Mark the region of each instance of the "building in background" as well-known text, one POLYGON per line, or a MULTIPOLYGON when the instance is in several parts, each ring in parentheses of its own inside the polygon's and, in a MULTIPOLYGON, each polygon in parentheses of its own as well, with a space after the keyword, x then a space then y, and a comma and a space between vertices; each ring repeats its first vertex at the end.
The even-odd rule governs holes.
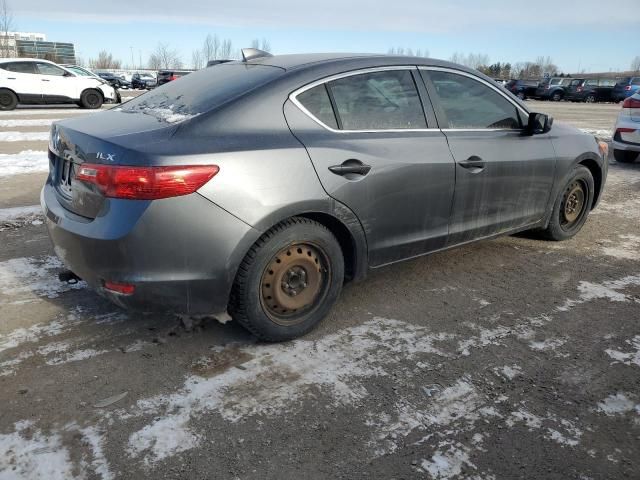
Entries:
POLYGON ((0 32, 0 44, 2 44, 3 56, 14 57, 40 58, 60 63, 67 63, 72 64, 76 63, 74 43, 46 41, 46 35, 42 33, 12 32, 6 34, 0 32))

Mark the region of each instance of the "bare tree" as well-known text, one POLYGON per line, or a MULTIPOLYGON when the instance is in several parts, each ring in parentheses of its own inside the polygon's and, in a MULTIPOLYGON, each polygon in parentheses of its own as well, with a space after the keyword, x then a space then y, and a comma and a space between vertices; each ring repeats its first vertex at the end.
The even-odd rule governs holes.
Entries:
POLYGON ((192 67, 196 70, 200 70, 203 66, 203 52, 200 52, 202 51, 196 49, 192 51, 192 67))
POLYGON ((640 56, 637 56, 632 60, 631 65, 631 71, 638 72, 640 72, 640 56))
POLYGON ((114 59, 112 54, 104 50, 99 52, 97 59, 90 59, 89 62, 90 67, 96 69, 117 69, 121 68, 122 63, 120 60, 114 59))
POLYGON ((219 58, 223 59, 227 59, 231 58, 231 56, 233 48, 232 41, 229 39, 225 39, 222 43, 221 47, 220 48, 220 56, 219 58))
POLYGON ((411 48, 397 47, 392 47, 388 49, 388 54, 391 55, 415 56, 418 57, 429 57, 429 50, 427 49, 422 50, 420 49, 415 50, 415 53, 411 48))
POLYGON ((219 54, 220 48, 220 40, 218 36, 214 35, 208 34, 203 44, 202 51, 203 61, 207 62, 211 60, 217 59, 219 54))
POLYGON ((182 61, 178 51, 170 48, 169 44, 163 43, 158 43, 155 51, 151 55, 149 59, 149 64, 150 68, 157 69, 182 68, 182 61))
POLYGON ((0 57, 11 57, 17 55, 14 47, 11 43, 9 37, 9 32, 11 32, 13 28, 13 15, 11 10, 6 1, 7 0, 2 0, 0 3, 0 57))
POLYGON ((259 49, 266 52, 270 52, 271 51, 271 47, 269 41, 265 38, 261 39, 263 40, 257 39, 253 39, 251 43, 251 47, 257 49, 259 49))
POLYGON ((471 68, 477 69, 488 66, 489 62, 489 56, 485 54, 477 53, 471 53, 467 54, 456 52, 450 57, 450 62, 461 64, 471 68))

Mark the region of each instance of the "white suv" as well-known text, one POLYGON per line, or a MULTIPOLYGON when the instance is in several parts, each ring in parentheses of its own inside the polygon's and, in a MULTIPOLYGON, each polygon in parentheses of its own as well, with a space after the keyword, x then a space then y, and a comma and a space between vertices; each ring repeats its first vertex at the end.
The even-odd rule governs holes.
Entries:
POLYGON ((4 58, 0 60, 0 110, 12 110, 19 104, 50 104, 75 103, 84 108, 96 109, 101 107, 104 102, 120 102, 121 98, 119 92, 101 79, 87 76, 81 76, 50 61, 35 59, 4 58))

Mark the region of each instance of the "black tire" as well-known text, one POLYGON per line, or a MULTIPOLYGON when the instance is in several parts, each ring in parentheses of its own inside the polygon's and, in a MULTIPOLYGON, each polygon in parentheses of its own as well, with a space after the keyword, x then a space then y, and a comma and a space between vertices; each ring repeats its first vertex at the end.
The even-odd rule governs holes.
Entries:
POLYGON ((616 162, 623 163, 632 163, 639 157, 640 153, 631 151, 618 150, 614 149, 613 154, 616 162))
POLYGON ((562 92, 558 91, 557 91, 553 93, 550 100, 558 102, 562 100, 564 95, 563 94, 562 92))
POLYGON ((82 108, 91 109, 98 109, 102 107, 103 101, 103 97, 101 93, 97 90, 93 89, 88 89, 83 92, 80 99, 80 104, 82 108))
POLYGON ((595 95, 591 94, 587 96, 584 101, 586 102, 584 103, 596 103, 597 99, 596 99, 595 95))
POLYGON ((594 182, 593 177, 589 169, 581 165, 577 165, 566 180, 564 186, 558 195, 554 204, 550 220, 546 229, 542 233, 543 237, 551 240, 558 241, 566 240, 571 238, 578 233, 586 221, 594 199, 594 182), (575 214, 575 220, 568 221, 567 214, 574 205, 575 198, 572 197, 576 187, 580 187, 583 192, 583 197, 577 213, 575 213, 576 208, 574 206, 572 214, 569 218, 573 218, 573 214, 575 214))
POLYGON ((344 280, 344 262, 342 250, 334 235, 324 226, 312 220, 300 217, 293 217, 278 224, 261 236, 248 252, 238 270, 230 296, 229 311, 232 317, 262 341, 286 341, 303 335, 311 330, 327 315, 339 296, 344 280), (291 302, 309 302, 297 309, 291 307, 291 302), (292 278, 299 281, 292 292, 289 281, 293 285, 292 278), (319 264, 318 271, 313 268, 319 264))
POLYGON ((18 103, 18 98, 15 93, 10 90, 6 89, 0 89, 0 110, 5 111, 11 110, 15 109, 18 103))

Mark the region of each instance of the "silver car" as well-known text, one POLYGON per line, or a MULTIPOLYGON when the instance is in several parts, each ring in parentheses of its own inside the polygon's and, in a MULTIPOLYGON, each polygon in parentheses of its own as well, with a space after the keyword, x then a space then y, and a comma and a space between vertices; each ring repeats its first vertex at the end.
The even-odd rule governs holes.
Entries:
POLYGON ((254 50, 244 50, 244 60, 224 63, 196 72, 140 96, 118 108, 89 117, 61 120, 52 126, 49 156, 52 167, 41 197, 51 239, 62 262, 97 291, 122 306, 233 318, 263 340, 276 341, 290 339, 309 332, 333 307, 345 282, 363 279, 369 270, 474 241, 522 231, 536 231, 552 240, 564 240, 577 234, 600 198, 607 174, 606 145, 572 127, 556 124, 545 114, 531 113, 524 104, 486 76, 459 65, 431 59, 374 55, 270 55, 254 50))
POLYGON ((637 93, 625 99, 615 125, 612 145, 614 157, 618 163, 630 163, 635 161, 640 155, 640 93, 637 93))

